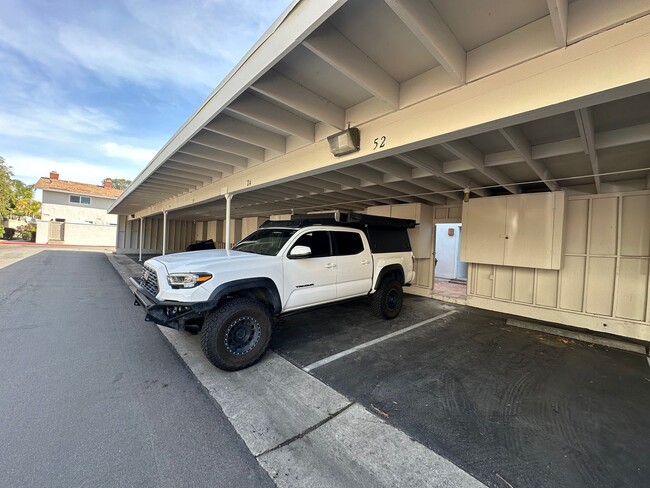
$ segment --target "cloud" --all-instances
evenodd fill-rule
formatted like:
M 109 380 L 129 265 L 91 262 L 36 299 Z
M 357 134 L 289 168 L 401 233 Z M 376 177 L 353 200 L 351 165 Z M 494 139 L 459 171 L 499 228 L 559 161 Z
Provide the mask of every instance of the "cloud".
M 57 169 L 63 179 L 97 183 L 106 177 L 133 179 L 156 153 L 148 147 L 160 147 L 220 82 L 291 0 L 113 0 L 104 2 L 31 0 L 2 0 L 0 29 L 0 151 L 19 178 L 29 184 Z
M 108 177 L 115 178 L 133 179 L 138 173 L 138 167 L 124 167 L 119 169 L 107 164 L 90 163 L 80 160 L 61 158 L 53 158 L 35 157 L 23 154 L 6 154 L 6 164 L 12 166 L 15 177 L 26 183 L 33 184 L 41 177 L 47 177 L 51 171 L 56 171 L 61 175 L 59 179 L 99 185 L 103 179 Z
M 124 145 L 113 142 L 109 142 L 101 145 L 105 155 L 112 158 L 118 158 L 140 163 L 147 164 L 155 155 L 157 151 L 153 149 L 140 148 L 129 145 Z
M 35 62 L 56 78 L 78 74 L 79 69 L 88 71 L 108 83 L 130 82 L 146 86 L 158 86 L 171 83 L 179 87 L 204 91 L 214 88 L 230 69 L 254 43 L 265 27 L 269 26 L 288 4 L 289 0 L 260 1 L 240 0 L 193 0 L 183 1 L 126 0 L 93 4 L 91 9 L 86 2 L 70 2 L 61 8 L 48 12 L 46 5 L 18 0 L 5 0 L 3 7 L 3 18 L 0 22 L 0 42 L 26 58 Z M 22 28 L 11 28 L 18 24 Z
M 0 134 L 13 137 L 37 138 L 62 142 L 71 140 L 80 135 L 97 135 L 111 133 L 121 129 L 120 124 L 111 117 L 96 108 L 71 106 L 63 108 L 49 107 L 40 107 L 31 104 L 23 107 L 0 113 Z

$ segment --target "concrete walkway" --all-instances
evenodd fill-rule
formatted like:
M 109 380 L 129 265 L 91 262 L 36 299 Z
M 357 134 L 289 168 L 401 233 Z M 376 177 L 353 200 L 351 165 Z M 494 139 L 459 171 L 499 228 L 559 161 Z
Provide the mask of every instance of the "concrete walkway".
M 444 458 L 411 439 L 402 432 L 271 351 L 256 365 L 243 371 L 228 373 L 217 369 L 205 358 L 201 350 L 198 336 L 161 327 L 161 331 L 209 394 L 220 404 L 225 414 L 258 461 L 279 487 L 424 487 L 480 487 L 484 485 Z M 141 266 L 126 256 L 107 254 L 109 260 L 124 279 L 140 274 Z M 154 325 L 144 323 L 143 314 L 143 327 Z

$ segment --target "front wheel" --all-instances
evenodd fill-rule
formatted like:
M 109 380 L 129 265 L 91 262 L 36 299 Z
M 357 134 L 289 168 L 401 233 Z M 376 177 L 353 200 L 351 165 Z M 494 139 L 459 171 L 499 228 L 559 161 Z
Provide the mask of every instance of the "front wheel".
M 271 335 L 271 318 L 268 309 L 262 304 L 254 299 L 244 298 L 236 298 L 227 302 L 206 316 L 201 333 L 201 344 L 204 354 L 214 365 L 223 370 L 232 371 L 243 369 L 257 362 L 263 355 L 268 347 Z
M 382 318 L 390 320 L 398 316 L 401 310 L 403 302 L 403 292 L 401 283 L 394 279 L 385 279 L 381 284 L 373 296 L 373 309 L 376 315 Z

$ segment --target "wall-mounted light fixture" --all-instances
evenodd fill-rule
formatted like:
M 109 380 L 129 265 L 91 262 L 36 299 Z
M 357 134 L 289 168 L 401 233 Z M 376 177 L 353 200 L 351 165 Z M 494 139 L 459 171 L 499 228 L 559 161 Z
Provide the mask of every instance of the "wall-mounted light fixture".
M 327 138 L 328 140 L 330 150 L 333 155 L 337 157 L 345 155 L 354 152 L 359 151 L 360 147 L 360 132 L 358 128 L 349 128 L 332 135 Z

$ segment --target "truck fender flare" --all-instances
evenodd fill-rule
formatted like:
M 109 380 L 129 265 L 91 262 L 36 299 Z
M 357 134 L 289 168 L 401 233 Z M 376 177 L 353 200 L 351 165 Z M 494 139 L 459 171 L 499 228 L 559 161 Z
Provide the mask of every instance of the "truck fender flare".
M 248 278 L 232 281 L 219 285 L 211 294 L 208 301 L 215 303 L 225 296 L 238 292 L 255 289 L 262 290 L 273 314 L 277 316 L 282 310 L 280 296 L 276 284 L 272 279 L 264 277 Z
M 401 264 L 390 264 L 381 269 L 377 279 L 374 284 L 374 289 L 376 290 L 387 275 L 393 274 L 397 275 L 397 278 L 400 284 L 404 285 L 405 279 L 404 272 L 403 268 Z

